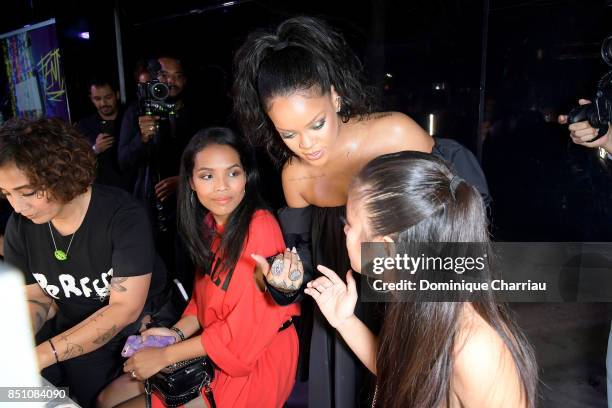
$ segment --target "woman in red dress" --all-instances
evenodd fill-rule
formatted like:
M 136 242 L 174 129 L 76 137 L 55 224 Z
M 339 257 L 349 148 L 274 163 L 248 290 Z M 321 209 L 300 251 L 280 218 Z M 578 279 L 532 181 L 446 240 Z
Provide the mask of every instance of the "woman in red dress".
M 287 400 L 294 384 L 298 354 L 298 338 L 290 319 L 300 313 L 299 305 L 278 306 L 266 291 L 263 281 L 265 272 L 258 269 L 252 254 L 268 257 L 284 251 L 285 259 L 299 265 L 296 254 L 286 250 L 280 229 L 273 215 L 265 209 L 257 190 L 257 175 L 251 152 L 243 141 L 227 128 L 208 128 L 195 135 L 184 152 L 181 165 L 181 183 L 179 195 L 179 226 L 193 259 L 198 266 L 192 298 L 182 317 L 172 329 L 162 328 L 149 329 L 142 335 L 170 335 L 176 337 L 177 343 L 162 349 L 149 348 L 139 351 L 125 363 L 124 371 L 136 380 L 143 380 L 152 376 L 166 366 L 184 360 L 202 356 L 209 356 L 216 368 L 214 380 L 210 387 L 217 407 L 281 407 Z M 141 396 L 126 403 L 142 406 L 144 402 Z M 163 406 L 154 395 L 153 406 Z

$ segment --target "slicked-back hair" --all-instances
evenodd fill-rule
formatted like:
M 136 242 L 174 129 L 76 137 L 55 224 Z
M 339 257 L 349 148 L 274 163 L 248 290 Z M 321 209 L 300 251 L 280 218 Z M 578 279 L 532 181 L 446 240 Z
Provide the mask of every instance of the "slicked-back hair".
M 369 236 L 391 236 L 399 247 L 418 242 L 450 242 L 483 243 L 486 249 L 489 242 L 485 206 L 477 190 L 463 181 L 451 187 L 454 175 L 445 162 L 425 153 L 404 151 L 381 156 L 368 163 L 353 180 L 349 190 L 349 197 L 356 200 L 364 211 L 366 228 Z M 386 310 L 377 355 L 378 401 L 377 406 L 389 408 L 450 406 L 450 389 L 453 370 L 453 359 L 464 302 L 399 302 L 389 303 Z M 471 304 L 475 310 L 497 333 L 510 351 L 522 384 L 522 393 L 528 407 L 535 408 L 537 399 L 537 367 L 533 349 L 517 325 L 505 304 L 496 302 L 490 291 L 484 291 Z
M 257 31 L 252 33 L 236 53 L 234 59 L 235 82 L 233 87 L 234 103 L 234 113 L 245 134 L 256 145 L 265 147 L 273 160 L 279 165 L 283 163 L 293 155 L 282 141 L 267 114 L 269 103 L 274 97 L 291 95 L 297 92 L 309 92 L 321 96 L 328 94 L 332 86 L 341 98 L 341 109 L 339 114 L 344 121 L 356 116 L 362 117 L 373 111 L 373 94 L 363 85 L 362 64 L 346 43 L 342 35 L 321 20 L 310 17 L 296 17 L 283 22 L 273 31 Z

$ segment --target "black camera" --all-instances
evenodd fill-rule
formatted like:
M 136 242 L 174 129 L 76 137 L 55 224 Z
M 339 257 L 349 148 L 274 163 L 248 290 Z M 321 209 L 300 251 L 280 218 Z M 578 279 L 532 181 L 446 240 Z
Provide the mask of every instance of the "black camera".
M 597 140 L 608 132 L 609 124 L 612 120 L 612 71 L 610 71 L 599 80 L 595 96 L 590 104 L 580 106 L 573 109 L 568 115 L 568 123 L 574 123 L 587 120 L 593 128 L 598 128 L 598 135 L 589 142 Z M 612 36 L 609 36 L 603 41 L 601 49 L 601 56 L 608 66 L 612 67 Z
M 149 115 L 168 116 L 175 115 L 177 110 L 176 104 L 167 102 L 169 95 L 169 87 L 164 83 L 156 79 L 142 83 L 138 83 L 137 93 L 140 112 L 141 115 Z
M 147 70 L 153 79 L 144 83 L 138 83 L 137 94 L 138 98 L 139 112 L 140 115 L 156 115 L 165 118 L 171 117 L 177 113 L 177 107 L 175 103 L 168 102 L 170 91 L 167 84 L 158 80 L 157 77 L 162 68 L 157 59 L 150 59 L 147 65 Z

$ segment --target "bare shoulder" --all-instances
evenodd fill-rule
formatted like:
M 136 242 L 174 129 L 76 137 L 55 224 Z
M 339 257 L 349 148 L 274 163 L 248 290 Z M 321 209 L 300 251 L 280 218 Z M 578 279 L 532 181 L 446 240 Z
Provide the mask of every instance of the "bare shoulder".
M 399 112 L 381 112 L 372 114 L 366 122 L 368 127 L 367 134 L 368 144 L 379 150 L 378 155 L 399 151 L 410 150 L 430 153 L 434 145 L 433 138 L 412 119 L 408 116 Z
M 303 198 L 302 189 L 305 184 L 297 180 L 306 176 L 306 170 L 302 164 L 296 159 L 289 159 L 284 165 L 282 171 L 282 186 L 286 202 L 289 207 L 300 208 L 308 206 L 310 204 Z
M 455 342 L 455 348 L 452 385 L 453 391 L 461 401 L 463 406 L 478 407 L 526 407 L 526 402 L 520 377 L 511 352 L 499 334 L 479 316 L 475 316 L 470 322 L 461 328 Z

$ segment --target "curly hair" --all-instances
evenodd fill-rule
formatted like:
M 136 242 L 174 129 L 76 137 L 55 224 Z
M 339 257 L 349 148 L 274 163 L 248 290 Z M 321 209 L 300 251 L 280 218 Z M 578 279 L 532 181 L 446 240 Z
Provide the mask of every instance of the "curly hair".
M 265 146 L 272 159 L 280 165 L 294 155 L 284 144 L 266 113 L 267 105 L 273 97 L 290 95 L 296 92 L 315 90 L 321 95 L 327 94 L 333 86 L 341 99 L 341 108 L 339 113 L 344 122 L 355 116 L 363 117 L 374 110 L 373 94 L 363 86 L 362 66 L 359 60 L 346 43 L 342 35 L 334 30 L 321 20 L 309 17 L 296 17 L 285 21 L 279 25 L 275 32 L 258 31 L 251 33 L 247 39 L 234 56 L 234 65 L 235 79 L 233 87 L 234 101 L 234 114 L 244 133 L 255 145 Z
M 26 174 L 33 188 L 47 191 L 53 200 L 66 204 L 80 194 L 84 193 L 93 182 L 96 171 L 96 158 L 91 148 L 83 136 L 71 125 L 57 118 L 44 118 L 35 120 L 13 119 L 4 124 L 0 129 L 0 167 L 12 163 Z

